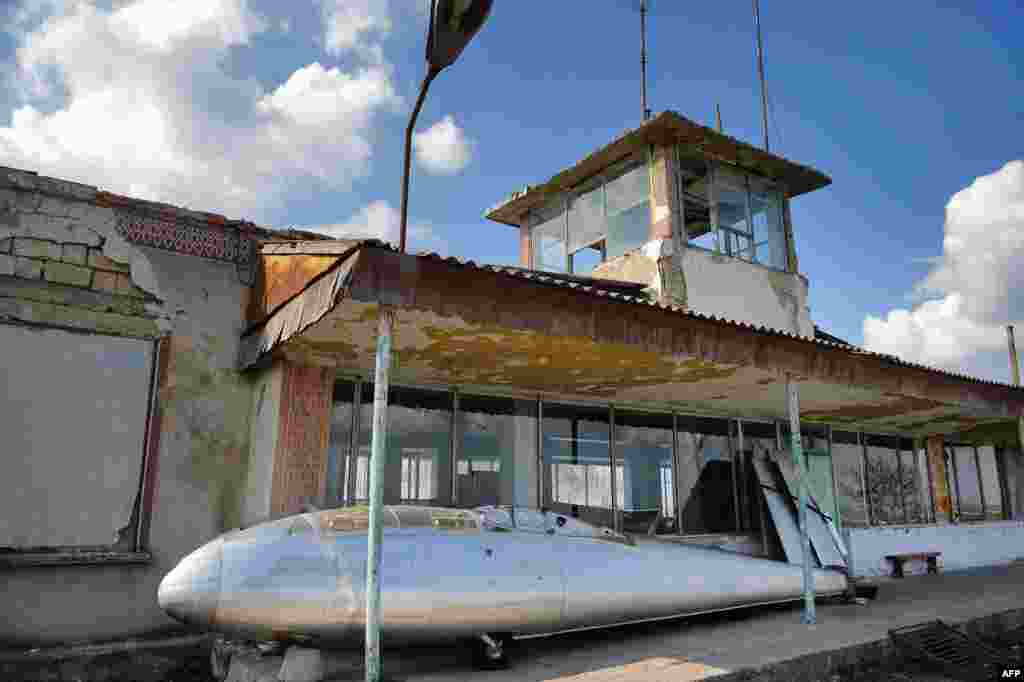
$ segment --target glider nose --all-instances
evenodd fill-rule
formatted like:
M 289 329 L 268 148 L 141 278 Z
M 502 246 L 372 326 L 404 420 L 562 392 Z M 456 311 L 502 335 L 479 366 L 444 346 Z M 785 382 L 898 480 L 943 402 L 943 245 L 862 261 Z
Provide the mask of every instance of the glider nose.
M 219 538 L 204 545 L 182 559 L 177 566 L 164 577 L 159 586 L 157 597 L 159 606 L 172 617 L 187 624 L 203 627 L 208 627 L 214 624 L 221 588 L 222 556 L 223 539 Z

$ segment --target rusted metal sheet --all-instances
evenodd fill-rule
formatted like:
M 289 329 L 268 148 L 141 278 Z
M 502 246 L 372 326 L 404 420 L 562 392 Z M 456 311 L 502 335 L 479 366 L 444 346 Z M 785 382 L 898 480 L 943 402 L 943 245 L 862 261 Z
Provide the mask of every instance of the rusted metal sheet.
M 396 311 L 396 360 L 404 379 L 461 386 L 488 385 L 535 393 L 612 398 L 617 402 L 659 403 L 676 410 L 779 418 L 786 413 L 780 377 L 789 372 L 802 382 L 802 417 L 810 421 L 861 426 L 904 435 L 948 433 L 980 423 L 1013 418 L 1024 409 L 1024 390 L 928 369 L 846 346 L 724 320 L 650 302 L 636 293 L 636 286 L 606 289 L 593 280 L 552 276 L 519 268 L 479 266 L 433 255 L 408 256 L 374 245 L 363 245 L 342 263 L 322 274 L 260 326 L 243 336 L 242 367 L 247 367 L 277 346 L 337 361 L 333 363 L 361 373 L 372 367 L 375 322 L 379 305 L 392 305 Z M 339 297 L 342 286 L 348 288 L 343 302 Z
M 280 343 L 286 341 L 326 315 L 338 301 L 348 283 L 353 268 L 359 256 L 351 251 L 346 259 L 336 258 L 334 267 L 307 286 L 300 296 L 294 296 L 263 322 L 245 333 L 240 342 L 240 367 L 244 369 L 251 366 Z
M 943 438 L 939 436 L 928 437 L 926 442 L 927 458 L 930 476 L 930 484 L 932 488 L 932 496 L 936 516 L 943 515 L 946 521 L 952 521 L 952 506 L 947 473 Z

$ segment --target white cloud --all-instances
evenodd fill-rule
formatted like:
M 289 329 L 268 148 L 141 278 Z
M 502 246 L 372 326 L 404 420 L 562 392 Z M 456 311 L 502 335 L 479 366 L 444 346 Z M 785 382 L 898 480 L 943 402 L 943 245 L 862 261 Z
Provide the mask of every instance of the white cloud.
M 366 53 L 370 46 L 367 37 L 379 37 L 389 33 L 392 27 L 387 0 L 325 0 L 322 4 L 324 20 L 324 47 L 328 54 L 336 56 L 347 50 Z
M 475 144 L 456 123 L 452 115 L 448 115 L 424 131 L 413 134 L 413 143 L 419 163 L 428 171 L 440 174 L 454 174 L 466 167 L 472 159 Z
M 191 0 L 169 4 L 161 0 L 135 0 L 107 10 L 85 0 L 55 11 L 21 36 L 17 56 L 21 95 L 27 103 L 12 113 L 10 126 L 0 128 L 0 163 L 35 170 L 140 197 L 258 219 L 294 187 L 314 181 L 329 189 L 343 189 L 370 170 L 374 128 L 380 115 L 398 111 L 402 99 L 396 94 L 392 68 L 382 59 L 346 70 L 327 68 L 316 62 L 294 71 L 286 81 L 268 91 L 251 78 L 232 76 L 222 66 L 230 49 L 252 49 L 251 38 L 274 24 L 250 11 L 247 0 Z M 66 94 L 56 107 L 38 101 L 55 93 Z
M 336 239 L 348 239 L 371 238 L 382 240 L 398 246 L 400 237 L 400 212 L 386 201 L 378 200 L 366 205 L 347 221 L 342 223 L 304 227 L 300 229 L 318 232 Z M 418 221 L 408 223 L 407 250 L 411 252 L 428 251 L 447 252 L 446 242 L 438 236 L 430 224 Z
M 396 22 L 413 26 L 419 34 L 422 20 L 429 15 L 430 0 L 320 0 L 324 26 L 324 48 L 329 55 L 338 56 L 347 51 L 353 52 L 371 63 L 380 58 L 380 46 L 376 42 L 390 35 Z
M 1007 376 L 1005 324 L 1020 325 L 1024 317 L 1024 233 L 1024 160 L 1009 163 L 995 173 L 977 178 L 970 186 L 954 194 L 947 204 L 942 257 L 937 260 L 928 276 L 917 287 L 918 293 L 936 297 L 912 308 L 891 310 L 884 318 L 869 316 L 864 321 L 865 346 L 869 349 L 892 354 L 908 360 L 960 371 L 970 369 L 991 373 L 995 367 L 1001 379 Z M 996 359 L 999 354 L 1005 359 L 1001 362 Z

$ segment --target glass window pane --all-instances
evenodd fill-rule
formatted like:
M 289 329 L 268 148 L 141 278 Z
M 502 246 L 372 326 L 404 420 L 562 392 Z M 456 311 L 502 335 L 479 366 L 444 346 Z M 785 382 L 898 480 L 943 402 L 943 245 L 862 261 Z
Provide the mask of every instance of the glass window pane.
M 339 380 L 334 386 L 330 427 L 326 479 L 326 506 L 333 507 L 346 503 L 348 487 L 347 483 L 351 463 L 349 457 L 351 441 L 353 399 L 355 387 L 353 383 Z
M 783 195 L 764 182 L 751 177 L 751 190 L 750 195 L 753 224 L 753 232 L 756 244 L 757 262 L 776 269 L 784 270 L 788 269 L 783 217 Z
M 751 234 L 747 218 L 747 192 L 745 178 L 719 168 L 713 174 L 715 186 L 715 199 L 717 207 L 718 227 L 724 231 L 725 242 L 722 249 L 725 254 L 750 260 L 751 256 L 749 238 L 741 241 L 737 236 Z
M 678 531 L 675 517 L 674 488 L 672 459 L 673 449 L 672 416 L 626 412 L 616 412 L 617 501 L 622 513 L 622 529 L 628 533 L 647 534 L 653 529 L 655 533 L 674 533 Z
M 409 503 L 447 505 L 451 502 L 450 454 L 451 393 L 437 391 L 429 391 L 392 386 L 389 390 L 387 453 L 384 484 L 384 503 L 389 504 Z M 369 481 L 369 461 L 372 435 L 373 385 L 368 383 L 363 385 L 360 410 L 359 446 L 356 465 L 356 501 L 363 502 L 368 499 Z
M 586 247 L 570 255 L 570 269 L 573 274 L 587 276 L 591 275 L 593 269 L 603 261 L 603 251 L 601 247 Z
M 569 214 L 569 251 L 573 252 L 605 238 L 605 227 L 604 186 L 600 184 L 594 188 L 584 191 L 572 198 Z
M 981 446 L 977 448 L 986 508 L 986 518 L 992 520 L 999 520 L 1003 518 L 1002 494 L 995 450 L 993 446 Z
M 856 442 L 857 434 L 848 434 L 853 438 L 843 438 L 840 433 L 834 431 L 832 449 L 833 464 L 835 472 L 839 511 L 841 524 L 848 527 L 864 527 L 868 525 L 867 510 L 864 501 L 864 494 L 862 476 L 862 446 Z
M 557 511 L 598 525 L 613 526 L 611 507 L 611 475 L 608 414 L 606 409 L 545 403 L 543 410 L 542 440 L 545 471 L 545 506 Z
M 918 459 L 915 452 L 911 450 L 905 450 L 900 453 L 902 468 L 904 498 L 906 505 L 907 523 L 923 523 L 927 521 L 925 514 L 925 505 L 923 501 L 924 491 L 920 484 L 920 475 L 917 467 Z
M 740 487 L 741 520 L 743 529 L 751 531 L 761 531 L 762 514 L 766 514 L 767 510 L 763 508 L 763 494 L 761 490 L 761 483 L 754 467 L 755 457 L 761 460 L 773 458 L 773 453 L 777 450 L 776 427 L 774 423 L 749 422 L 744 420 L 743 427 L 744 458 L 739 478 L 747 480 Z
M 972 446 L 953 447 L 956 470 L 956 480 L 959 493 L 959 508 L 961 521 L 975 521 L 984 519 L 984 511 L 982 507 L 981 492 L 976 463 L 974 458 L 975 450 Z
M 901 498 L 901 487 L 899 474 L 898 449 L 874 445 L 869 441 L 866 462 L 866 484 L 870 504 L 871 520 L 873 525 L 887 525 L 905 523 Z
M 536 427 L 536 402 L 496 397 L 459 395 L 458 425 L 459 443 L 456 470 L 456 507 L 469 508 L 485 505 L 516 505 L 516 488 L 535 487 Z M 520 494 L 520 504 L 528 496 Z
M 681 155 L 679 162 L 678 176 L 680 195 L 682 202 L 681 210 L 687 238 L 690 245 L 715 251 L 717 235 L 711 226 L 709 196 L 709 176 L 707 164 L 703 159 L 691 159 Z
M 564 201 L 561 197 L 538 210 L 532 219 L 532 243 L 533 265 L 534 269 L 556 272 L 565 272 L 567 251 L 565 240 L 565 212 Z
M 915 453 L 915 461 L 916 473 L 922 508 L 922 522 L 927 523 L 935 523 L 934 503 L 932 495 L 932 490 L 929 467 L 927 456 L 927 450 L 924 447 Z
M 648 241 L 650 229 L 649 190 L 649 175 L 646 162 L 637 166 L 617 177 L 608 181 L 606 185 L 607 219 L 607 258 L 613 258 L 619 256 L 630 250 L 638 248 Z
M 681 515 L 680 523 L 682 532 L 691 534 L 733 532 L 737 530 L 733 484 L 733 465 L 727 421 L 723 420 L 680 418 L 680 432 L 678 436 Z

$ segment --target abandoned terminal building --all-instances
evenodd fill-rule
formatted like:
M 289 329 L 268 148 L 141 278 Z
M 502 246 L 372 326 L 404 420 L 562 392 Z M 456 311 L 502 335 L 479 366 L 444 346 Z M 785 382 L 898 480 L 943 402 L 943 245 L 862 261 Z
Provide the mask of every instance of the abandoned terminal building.
M 743 553 L 781 558 L 753 459 L 789 449 L 786 381 L 796 381 L 810 488 L 817 506 L 839 525 L 853 575 L 880 578 L 893 572 L 886 554 L 939 551 L 942 571 L 1005 563 L 1024 557 L 1024 468 L 1018 436 L 1024 389 L 923 367 L 849 345 L 815 328 L 794 244 L 790 202 L 831 182 L 822 174 L 666 111 L 541 184 L 516 193 L 487 212 L 495 230 L 519 230 L 520 265 L 480 265 L 431 254 L 402 254 L 384 243 L 282 231 L 115 194 L 17 169 L 0 168 L 0 325 L 4 475 L 0 487 L 0 639 L 11 644 L 126 636 L 171 626 L 154 599 L 159 580 L 185 553 L 227 529 L 319 507 L 362 504 L 367 497 L 377 320 L 385 307 L 395 315 L 384 501 L 458 507 L 521 505 L 553 509 L 629 533 L 654 533 Z

